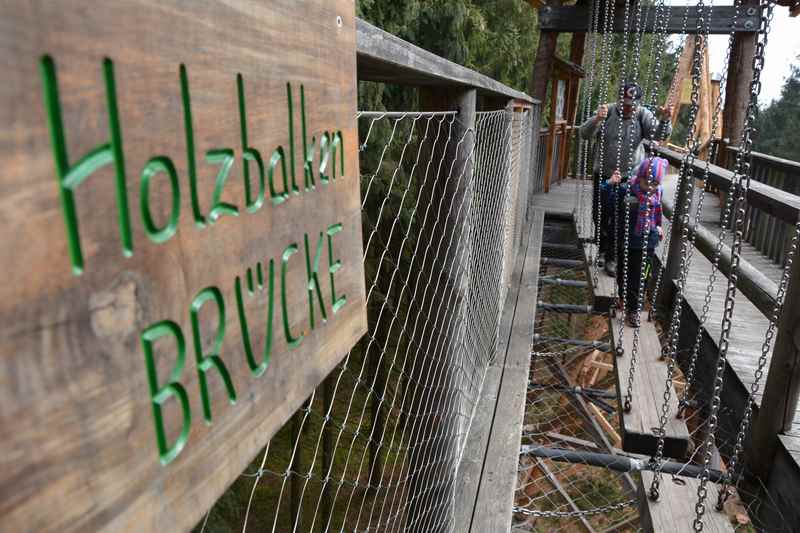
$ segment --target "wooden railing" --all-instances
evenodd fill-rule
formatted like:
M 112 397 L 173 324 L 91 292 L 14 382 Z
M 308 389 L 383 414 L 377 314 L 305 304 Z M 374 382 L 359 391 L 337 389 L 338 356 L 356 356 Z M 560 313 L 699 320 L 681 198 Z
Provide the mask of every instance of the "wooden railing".
M 751 465 L 754 471 L 765 478 L 770 469 L 778 444 L 778 435 L 790 430 L 800 395 L 800 353 L 795 339 L 800 337 L 800 260 L 795 259 L 792 263 L 788 285 L 781 314 L 759 412 L 754 425 L 752 450 L 759 450 Z M 770 173 L 778 172 L 778 167 L 787 168 L 785 164 L 769 160 L 760 153 L 754 156 L 754 178 L 747 192 L 747 222 L 744 235 L 771 250 L 782 246 L 785 250 L 787 240 L 792 238 L 794 226 L 800 217 L 800 197 L 777 187 L 778 178 L 769 178 Z M 778 285 L 746 261 L 741 260 L 737 278 L 737 288 L 768 318 L 773 319 Z M 689 170 L 695 178 L 701 178 L 707 173 L 708 182 L 726 194 L 733 193 L 733 173 L 728 169 L 697 159 Z M 695 246 L 704 256 L 713 262 L 717 235 L 701 225 L 689 225 L 689 233 L 695 236 Z M 665 279 L 676 279 L 681 256 L 671 250 L 665 266 Z M 685 154 L 659 146 L 659 155 L 668 159 L 671 165 L 680 166 Z M 723 246 L 719 268 L 727 278 L 731 273 L 731 248 Z M 666 213 L 671 216 L 673 236 L 680 235 L 682 212 L 669 213 L 670 209 Z M 685 205 L 688 189 L 685 182 L 679 185 L 676 207 Z M 785 184 L 789 181 L 785 176 L 781 183 Z M 760 169 L 772 166 L 766 171 Z
M 745 220 L 744 239 L 758 250 L 775 262 L 783 265 L 793 233 L 793 221 L 783 220 L 755 206 L 748 206 Z M 792 195 L 800 194 L 800 163 L 757 152 L 752 152 L 751 163 L 751 179 Z M 734 168 L 738 151 L 737 147 L 728 147 L 725 152 L 719 154 L 718 159 L 728 171 Z
M 550 187 L 558 183 L 567 177 L 570 161 L 571 147 L 575 144 L 571 142 L 575 128 L 563 120 L 557 120 L 552 128 L 541 128 L 540 133 L 539 154 L 540 172 L 539 176 L 542 181 L 542 191 L 549 192 Z

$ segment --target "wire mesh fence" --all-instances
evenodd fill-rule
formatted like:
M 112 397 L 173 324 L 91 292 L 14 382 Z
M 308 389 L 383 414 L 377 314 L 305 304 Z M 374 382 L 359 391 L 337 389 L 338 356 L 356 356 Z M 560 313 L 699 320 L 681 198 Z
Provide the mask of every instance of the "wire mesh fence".
M 531 133 L 534 110 L 477 112 L 474 125 L 463 124 L 458 113 L 399 113 L 361 112 L 359 118 L 362 219 L 367 294 L 368 332 L 330 374 L 198 525 L 197 531 L 452 531 L 457 468 L 487 367 L 496 353 L 499 319 L 524 218 L 527 189 L 519 184 L 531 173 Z

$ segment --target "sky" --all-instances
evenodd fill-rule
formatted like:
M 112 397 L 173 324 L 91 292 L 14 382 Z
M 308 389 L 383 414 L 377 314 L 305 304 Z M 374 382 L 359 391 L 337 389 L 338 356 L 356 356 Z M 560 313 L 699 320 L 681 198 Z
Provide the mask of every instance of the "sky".
M 766 48 L 764 69 L 762 73 L 762 89 L 759 99 L 760 106 L 768 105 L 773 100 L 779 98 L 785 79 L 791 73 L 790 64 L 800 64 L 800 59 L 796 56 L 800 55 L 800 16 L 793 18 L 789 17 L 789 8 L 782 6 L 775 6 L 774 16 Z M 711 73 L 723 73 L 726 68 L 725 59 L 728 43 L 728 35 L 712 35 L 709 40 L 709 60 Z M 693 5 L 697 2 L 681 0 L 667 0 L 667 4 Z M 732 5 L 732 1 L 728 0 L 714 1 L 714 5 Z
M 800 64 L 800 59 L 796 56 L 800 55 L 800 17 L 790 18 L 788 7 L 776 6 L 773 21 L 769 35 L 765 55 L 764 69 L 762 73 L 762 90 L 759 100 L 761 105 L 767 105 L 773 100 L 779 98 L 785 79 L 790 73 L 790 64 Z M 725 59 L 728 43 L 728 36 L 722 35 L 710 36 L 709 59 L 711 73 L 722 73 L 726 68 Z

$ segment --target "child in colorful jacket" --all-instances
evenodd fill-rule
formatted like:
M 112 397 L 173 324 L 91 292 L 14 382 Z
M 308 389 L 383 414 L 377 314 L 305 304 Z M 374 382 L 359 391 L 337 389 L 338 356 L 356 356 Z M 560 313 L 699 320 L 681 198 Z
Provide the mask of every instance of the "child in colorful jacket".
M 642 283 L 646 284 L 647 276 L 641 278 L 642 264 L 645 260 L 645 272 L 649 274 L 649 268 L 657 245 L 663 237 L 662 212 L 663 179 L 666 174 L 668 166 L 668 161 L 660 157 L 646 158 L 640 165 L 635 176 L 628 184 L 620 183 L 620 177 L 615 175 L 605 183 L 606 201 L 609 209 L 614 209 L 620 219 L 620 223 L 615 225 L 616 229 L 617 263 L 616 274 L 619 298 L 625 297 L 626 320 L 631 327 L 638 327 L 638 301 Z M 628 211 L 627 267 L 627 276 L 624 268 L 625 246 L 624 219 L 626 207 Z M 609 227 L 609 233 L 613 234 L 615 230 Z

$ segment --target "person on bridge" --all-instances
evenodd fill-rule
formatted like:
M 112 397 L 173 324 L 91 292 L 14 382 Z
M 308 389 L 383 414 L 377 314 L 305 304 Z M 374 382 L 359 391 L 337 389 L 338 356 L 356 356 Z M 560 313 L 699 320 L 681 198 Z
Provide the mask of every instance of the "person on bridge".
M 642 140 L 652 138 L 657 141 L 662 141 L 668 138 L 672 130 L 670 119 L 672 109 L 666 105 L 658 108 L 655 114 L 649 109 L 640 105 L 643 93 L 641 87 L 635 83 L 627 83 L 621 89 L 622 106 L 613 103 L 600 105 L 596 113 L 580 126 L 579 133 L 581 137 L 594 142 L 593 153 L 593 196 L 592 213 L 593 221 L 597 222 L 599 208 L 601 212 L 600 227 L 594 229 L 599 232 L 599 262 L 605 263 L 605 269 L 609 276 L 616 276 L 616 266 L 613 255 L 614 246 L 611 240 L 614 234 L 614 228 L 618 226 L 614 218 L 615 210 L 598 204 L 602 201 L 601 185 L 618 172 L 621 178 L 620 183 L 625 183 L 634 170 L 638 168 L 646 156 Z M 600 149 L 601 137 L 603 146 L 602 154 Z
M 651 262 L 657 245 L 664 235 L 662 224 L 662 183 L 668 168 L 668 160 L 658 157 L 644 159 L 639 166 L 635 176 L 627 183 L 623 183 L 621 173 L 615 170 L 610 180 L 602 184 L 603 194 L 610 209 L 617 208 L 621 220 L 616 241 L 618 246 L 617 255 L 619 260 L 616 271 L 618 294 L 621 301 L 624 297 L 624 308 L 628 325 L 636 328 L 639 324 L 638 310 L 639 294 L 642 284 L 646 287 L 649 276 Z M 624 231 L 625 209 L 628 209 L 627 262 L 627 273 L 624 265 L 626 238 Z M 641 277 L 643 265 L 645 274 Z

